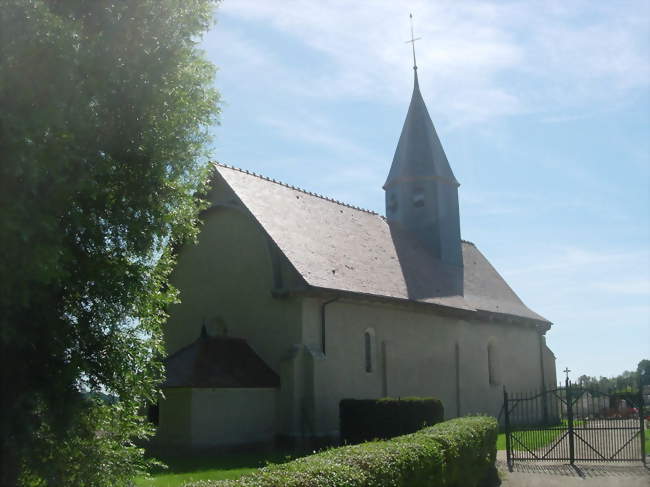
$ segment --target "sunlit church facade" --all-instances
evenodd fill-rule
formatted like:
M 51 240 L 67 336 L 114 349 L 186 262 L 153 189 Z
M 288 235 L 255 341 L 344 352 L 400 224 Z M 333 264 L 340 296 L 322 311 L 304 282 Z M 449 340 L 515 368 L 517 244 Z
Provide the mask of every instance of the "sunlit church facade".
M 447 418 L 476 413 L 499 415 L 504 390 L 532 390 L 556 384 L 555 359 L 544 340 L 551 323 L 526 306 L 473 242 L 461 240 L 457 182 L 420 93 L 416 67 L 411 102 L 385 184 L 386 215 L 370 212 L 228 165 L 214 164 L 210 200 L 198 242 L 182 248 L 172 280 L 181 292 L 181 303 L 174 305 L 166 328 L 167 380 L 163 387 L 166 399 L 160 402 L 157 441 L 163 444 L 199 447 L 268 441 L 277 436 L 337 436 L 340 399 L 431 395 L 442 400 Z

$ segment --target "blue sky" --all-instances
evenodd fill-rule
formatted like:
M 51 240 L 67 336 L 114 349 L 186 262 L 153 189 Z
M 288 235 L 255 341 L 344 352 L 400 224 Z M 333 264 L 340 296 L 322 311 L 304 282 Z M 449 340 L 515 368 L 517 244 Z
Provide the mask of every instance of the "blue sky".
M 217 13 L 217 24 L 201 44 L 219 69 L 216 82 L 224 101 L 220 127 L 215 127 L 213 158 L 384 214 L 384 193 L 381 187 L 388 172 L 411 95 L 412 77 L 408 12 L 414 15 L 420 89 L 459 183 L 462 238 L 475 242 L 528 306 L 555 323 L 547 338 L 556 355 L 558 372 L 568 365 L 574 378 L 582 374 L 610 376 L 635 367 L 639 360 L 650 356 L 650 1 L 633 1 L 403 1 L 224 0 Z

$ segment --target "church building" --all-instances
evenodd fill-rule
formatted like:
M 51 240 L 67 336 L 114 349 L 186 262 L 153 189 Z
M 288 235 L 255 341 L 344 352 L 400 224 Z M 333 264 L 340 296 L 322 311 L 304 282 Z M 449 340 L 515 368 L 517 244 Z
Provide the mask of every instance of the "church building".
M 415 67 L 413 95 L 385 185 L 386 216 L 368 211 L 224 164 L 216 163 L 199 241 L 181 248 L 172 281 L 180 291 L 181 304 L 172 305 L 165 335 L 167 349 L 165 399 L 160 402 L 158 440 L 162 444 L 200 447 L 266 441 L 276 436 L 337 436 L 340 399 L 420 396 L 440 398 L 447 418 L 477 413 L 499 415 L 505 386 L 510 391 L 536 390 L 555 384 L 555 359 L 544 340 L 551 323 L 524 304 L 473 242 L 461 240 L 457 181 L 437 135 L 420 91 Z

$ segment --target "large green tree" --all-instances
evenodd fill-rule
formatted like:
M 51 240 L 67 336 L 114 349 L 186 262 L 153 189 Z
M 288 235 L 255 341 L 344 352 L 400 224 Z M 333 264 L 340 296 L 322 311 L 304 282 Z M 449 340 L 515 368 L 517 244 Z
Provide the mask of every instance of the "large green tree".
M 214 69 L 196 46 L 201 36 L 213 23 L 214 0 L 3 0 L 0 5 L 0 458 L 2 485 L 127 485 L 131 476 L 143 466 L 140 450 L 132 442 L 151 433 L 137 410 L 148 401 L 155 401 L 163 370 L 158 359 L 162 352 L 161 327 L 166 317 L 164 309 L 176 296 L 166 282 L 174 259 L 169 248 L 196 234 L 197 213 L 202 203 L 193 195 L 203 190 L 208 130 L 218 113 L 218 94 L 213 88 Z M 112 405 L 98 400 L 89 391 L 105 393 L 118 398 Z

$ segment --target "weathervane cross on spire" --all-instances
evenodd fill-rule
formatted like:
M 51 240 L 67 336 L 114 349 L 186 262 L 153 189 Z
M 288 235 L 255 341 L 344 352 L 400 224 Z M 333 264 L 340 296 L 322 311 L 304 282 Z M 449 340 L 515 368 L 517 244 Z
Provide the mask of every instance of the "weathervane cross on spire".
M 417 66 L 415 53 L 414 42 L 421 39 L 421 37 L 416 38 L 414 37 L 413 22 L 413 16 L 411 12 L 409 15 L 410 19 L 411 35 L 411 39 L 405 42 L 407 43 L 411 43 L 412 45 L 412 51 L 413 55 L 414 67 L 413 65 L 414 70 L 417 70 Z

